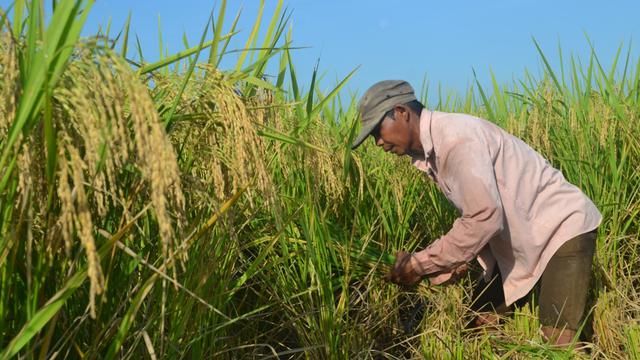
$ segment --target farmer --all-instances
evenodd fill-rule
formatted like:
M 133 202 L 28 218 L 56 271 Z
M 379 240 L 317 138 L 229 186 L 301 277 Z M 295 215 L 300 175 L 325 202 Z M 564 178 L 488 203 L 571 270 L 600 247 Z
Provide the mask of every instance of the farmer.
M 527 144 L 488 121 L 468 115 L 427 110 L 416 98 L 412 88 L 406 81 L 388 80 L 375 83 L 364 95 L 358 104 L 363 128 L 351 148 L 356 149 L 370 134 L 384 151 L 411 157 L 413 165 L 427 174 L 461 214 L 447 233 L 422 250 L 412 254 L 401 251 L 397 255 L 395 265 L 386 278 L 399 285 L 413 286 L 426 277 L 434 285 L 450 282 L 464 273 L 468 262 L 476 259 L 485 271 L 474 292 L 471 308 L 477 315 L 471 324 L 478 326 L 497 324 L 500 315 L 508 314 L 513 303 L 529 294 L 534 288 L 538 291 L 539 313 L 544 337 L 556 345 L 569 345 L 582 325 L 589 284 L 597 230 L 602 216 L 591 200 Z

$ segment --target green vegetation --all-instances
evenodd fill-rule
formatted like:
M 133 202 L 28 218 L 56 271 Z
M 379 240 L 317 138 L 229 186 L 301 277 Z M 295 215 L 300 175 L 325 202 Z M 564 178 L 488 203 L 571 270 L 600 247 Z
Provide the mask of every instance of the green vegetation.
M 529 142 L 597 203 L 605 218 L 599 233 L 590 318 L 588 351 L 551 349 L 540 339 L 535 307 L 521 308 L 498 333 L 464 331 L 471 276 L 458 285 L 430 288 L 425 283 L 410 293 L 381 281 L 397 249 L 417 249 L 447 231 L 457 214 L 433 185 L 403 160 L 384 155 L 369 143 L 355 153 L 348 149 L 355 132 L 356 99 L 336 96 L 352 74 L 327 91 L 314 71 L 309 90 L 303 91 L 294 65 L 289 16 L 281 1 L 271 17 L 261 12 L 249 34 L 236 32 L 237 18 L 225 18 L 225 2 L 204 29 L 200 43 L 153 63 L 131 61 L 126 55 L 135 52 L 128 23 L 116 36 L 107 32 L 88 39 L 78 39 L 92 1 L 57 0 L 53 14 L 44 15 L 44 2 L 19 0 L 0 13 L 0 358 L 241 358 L 264 357 L 301 358 L 491 358 L 572 357 L 640 358 L 640 331 L 640 204 L 640 63 L 621 49 L 610 69 L 604 69 L 594 51 L 586 64 L 572 58 L 553 70 L 537 42 L 545 72 L 540 79 L 526 72 L 519 82 L 503 87 L 494 80 L 491 92 L 477 84 L 464 96 L 448 95 L 429 108 L 471 113 L 486 117 Z M 219 69 L 232 37 L 247 39 L 234 68 Z M 273 81 L 265 81 L 264 71 L 271 62 L 279 71 Z

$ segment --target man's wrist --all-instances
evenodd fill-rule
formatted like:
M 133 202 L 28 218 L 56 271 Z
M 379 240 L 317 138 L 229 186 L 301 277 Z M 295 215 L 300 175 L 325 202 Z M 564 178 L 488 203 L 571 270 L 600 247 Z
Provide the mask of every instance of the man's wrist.
M 425 274 L 422 270 L 422 266 L 416 256 L 415 253 L 411 253 L 413 254 L 410 254 L 410 260 L 409 260 L 411 267 L 415 274 L 421 276 L 422 278 Z

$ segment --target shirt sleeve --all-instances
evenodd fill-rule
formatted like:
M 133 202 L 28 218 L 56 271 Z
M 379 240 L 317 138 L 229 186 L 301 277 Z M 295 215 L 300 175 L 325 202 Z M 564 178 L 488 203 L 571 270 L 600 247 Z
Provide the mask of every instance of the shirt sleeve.
M 492 160 L 487 146 L 474 139 L 469 139 L 458 143 L 447 153 L 441 164 L 440 172 L 444 185 L 451 191 L 447 196 L 461 212 L 461 216 L 454 223 L 450 231 L 423 250 L 416 253 L 412 256 L 412 263 L 417 272 L 422 275 L 447 272 L 463 263 L 471 261 L 491 239 L 503 230 L 503 208 L 497 186 Z

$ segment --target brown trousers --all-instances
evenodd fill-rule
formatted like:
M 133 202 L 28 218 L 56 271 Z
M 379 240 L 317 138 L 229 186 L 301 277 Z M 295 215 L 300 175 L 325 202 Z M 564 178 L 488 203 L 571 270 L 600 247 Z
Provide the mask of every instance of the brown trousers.
M 595 242 L 597 235 L 597 229 L 571 239 L 561 246 L 551 258 L 541 278 L 529 295 L 517 301 L 515 305 L 522 306 L 534 293 L 539 305 L 540 323 L 544 326 L 548 326 L 578 330 L 582 324 L 590 284 L 592 260 L 595 250 Z M 481 280 L 474 290 L 471 308 L 474 312 L 494 312 L 505 315 L 511 311 L 511 307 L 506 307 L 500 273 L 496 266 L 492 279 L 489 283 Z

